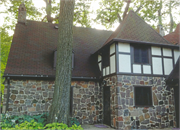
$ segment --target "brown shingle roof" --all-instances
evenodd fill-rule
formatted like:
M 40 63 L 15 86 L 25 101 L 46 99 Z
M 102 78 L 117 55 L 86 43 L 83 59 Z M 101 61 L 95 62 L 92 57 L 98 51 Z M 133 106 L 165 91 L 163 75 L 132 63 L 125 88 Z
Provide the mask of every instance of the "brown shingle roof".
M 163 37 L 165 38 L 165 39 L 174 44 L 180 44 L 180 22 L 177 26 L 175 31 Z
M 17 24 L 16 27 L 11 47 L 6 68 L 5 74 L 24 75 L 55 75 L 55 71 L 53 68 L 53 51 L 56 49 L 58 41 L 58 30 L 54 28 L 55 24 L 33 21 L 27 20 L 27 25 L 21 24 Z M 73 27 L 73 35 L 74 39 L 73 48 L 75 56 L 75 66 L 71 76 L 76 77 L 97 77 L 97 69 L 91 61 L 91 56 L 94 52 L 100 48 L 105 41 L 112 33 L 111 31 L 98 30 L 89 28 Z
M 103 46 L 105 45 L 113 39 L 115 38 L 120 39 L 124 39 L 136 41 L 149 42 L 154 43 L 169 44 L 171 44 L 167 41 L 159 34 L 141 18 L 134 12 L 132 11 L 130 11 L 126 17 L 118 27 L 115 32 L 112 33 L 112 34 L 104 44 Z

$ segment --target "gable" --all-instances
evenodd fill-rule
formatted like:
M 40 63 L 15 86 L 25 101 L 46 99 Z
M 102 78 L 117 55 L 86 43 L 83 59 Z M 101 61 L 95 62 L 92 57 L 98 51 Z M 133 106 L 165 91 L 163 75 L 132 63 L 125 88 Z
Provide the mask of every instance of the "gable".
M 118 39 L 122 39 L 135 41 L 148 42 L 154 43 L 167 44 L 171 44 L 167 41 L 158 33 L 142 19 L 134 12 L 132 11 L 130 11 L 128 15 L 126 17 L 122 22 L 112 34 L 104 44 L 105 45 L 111 41 L 111 40 L 115 38 Z

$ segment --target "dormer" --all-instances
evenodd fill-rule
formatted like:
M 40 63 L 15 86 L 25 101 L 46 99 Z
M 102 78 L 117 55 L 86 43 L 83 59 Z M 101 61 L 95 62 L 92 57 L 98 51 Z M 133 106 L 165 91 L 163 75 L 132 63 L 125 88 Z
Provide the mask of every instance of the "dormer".
M 26 8 L 24 2 L 20 4 L 22 5 L 19 6 L 18 13 L 18 23 L 24 23 L 25 25 L 26 21 Z

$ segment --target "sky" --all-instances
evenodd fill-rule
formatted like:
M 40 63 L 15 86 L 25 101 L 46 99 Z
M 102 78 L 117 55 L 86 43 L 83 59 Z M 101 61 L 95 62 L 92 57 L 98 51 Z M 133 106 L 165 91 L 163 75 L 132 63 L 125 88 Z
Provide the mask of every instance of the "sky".
M 41 8 L 46 6 L 45 2 L 42 0 L 32 0 L 34 4 L 37 8 Z M 99 1 L 101 0 L 94 0 L 91 2 L 91 6 L 90 9 L 93 10 L 97 10 L 95 9 L 99 8 Z M 91 26 L 91 28 L 94 28 L 104 30 L 108 30 L 103 26 L 101 25 L 96 23 L 92 23 Z M 8 15 L 7 14 L 1 13 L 0 14 L 0 26 L 2 26 L 4 22 L 4 17 Z M 6 7 L 5 6 L 1 6 L 0 8 L 0 12 L 3 12 L 4 11 Z M 111 28 L 111 30 L 115 30 L 116 28 L 119 24 L 120 23 L 116 23 L 115 25 L 114 23 L 114 28 Z M 95 14 L 91 13 L 90 16 L 91 18 L 95 18 L 96 16 Z M 9 33 L 11 36 L 14 32 L 13 31 L 9 31 Z M 44 17 L 43 15 L 42 18 Z M 56 0 L 58 1 L 60 0 Z M 10 17 L 11 19 L 11 16 Z
M 2 26 L 4 22 L 4 17 L 8 15 L 6 14 L 2 13 L 5 9 L 7 7 L 1 6 L 0 9 L 0 26 Z M 99 8 L 99 2 L 102 0 L 92 0 L 90 9 L 93 11 L 94 11 Z M 46 6 L 44 1 L 42 0 L 32 0 L 34 4 L 37 8 L 41 8 Z M 107 30 L 105 27 L 99 24 L 95 23 L 91 23 L 91 27 L 93 28 Z M 118 27 L 119 23 L 116 23 L 113 25 L 113 28 L 109 29 L 113 31 Z M 95 18 L 97 16 L 93 13 L 91 13 L 90 16 L 91 18 Z M 177 17 L 174 17 L 174 19 L 179 19 L 178 21 L 180 22 L 180 18 L 179 16 L 175 16 Z M 169 17 L 167 17 L 167 24 L 169 21 Z M 8 32 L 10 33 L 11 36 L 13 33 L 13 31 Z M 10 18 L 13 16 L 9 15 L 9 19 Z M 149 21 L 145 21 L 148 23 L 149 23 Z M 15 21 L 14 21 L 15 23 L 17 22 Z M 60 0 L 56 0 L 58 1 Z M 124 6 L 123 8 L 125 8 Z M 174 11 L 176 11 L 175 9 Z M 43 15 L 42 17 L 44 17 Z

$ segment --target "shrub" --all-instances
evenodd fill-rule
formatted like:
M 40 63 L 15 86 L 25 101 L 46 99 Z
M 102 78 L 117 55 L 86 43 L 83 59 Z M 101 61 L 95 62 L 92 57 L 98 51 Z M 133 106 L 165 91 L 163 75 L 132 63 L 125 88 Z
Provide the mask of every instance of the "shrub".
M 46 124 L 47 120 L 47 118 L 48 114 L 46 113 L 39 115 L 30 116 L 28 115 L 15 116 L 11 116 L 6 113 L 7 114 L 1 114 L 1 121 L 0 127 L 3 129 L 10 130 L 29 129 L 33 129 L 37 130 L 39 129 L 43 129 L 60 130 L 83 130 L 83 129 L 79 123 L 76 118 L 72 118 L 70 119 L 71 127 L 68 127 L 66 124 L 62 123 L 52 123 Z
M 15 115 L 11 116 L 7 113 L 5 114 L 1 114 L 1 116 L 2 122 L 0 126 L 3 127 L 10 128 L 15 127 L 16 124 L 20 124 L 26 121 L 29 122 L 32 120 L 36 121 L 38 123 L 42 123 L 44 126 L 47 120 L 48 113 L 41 114 L 37 115 L 29 116 L 31 115 L 23 115 L 17 116 Z

